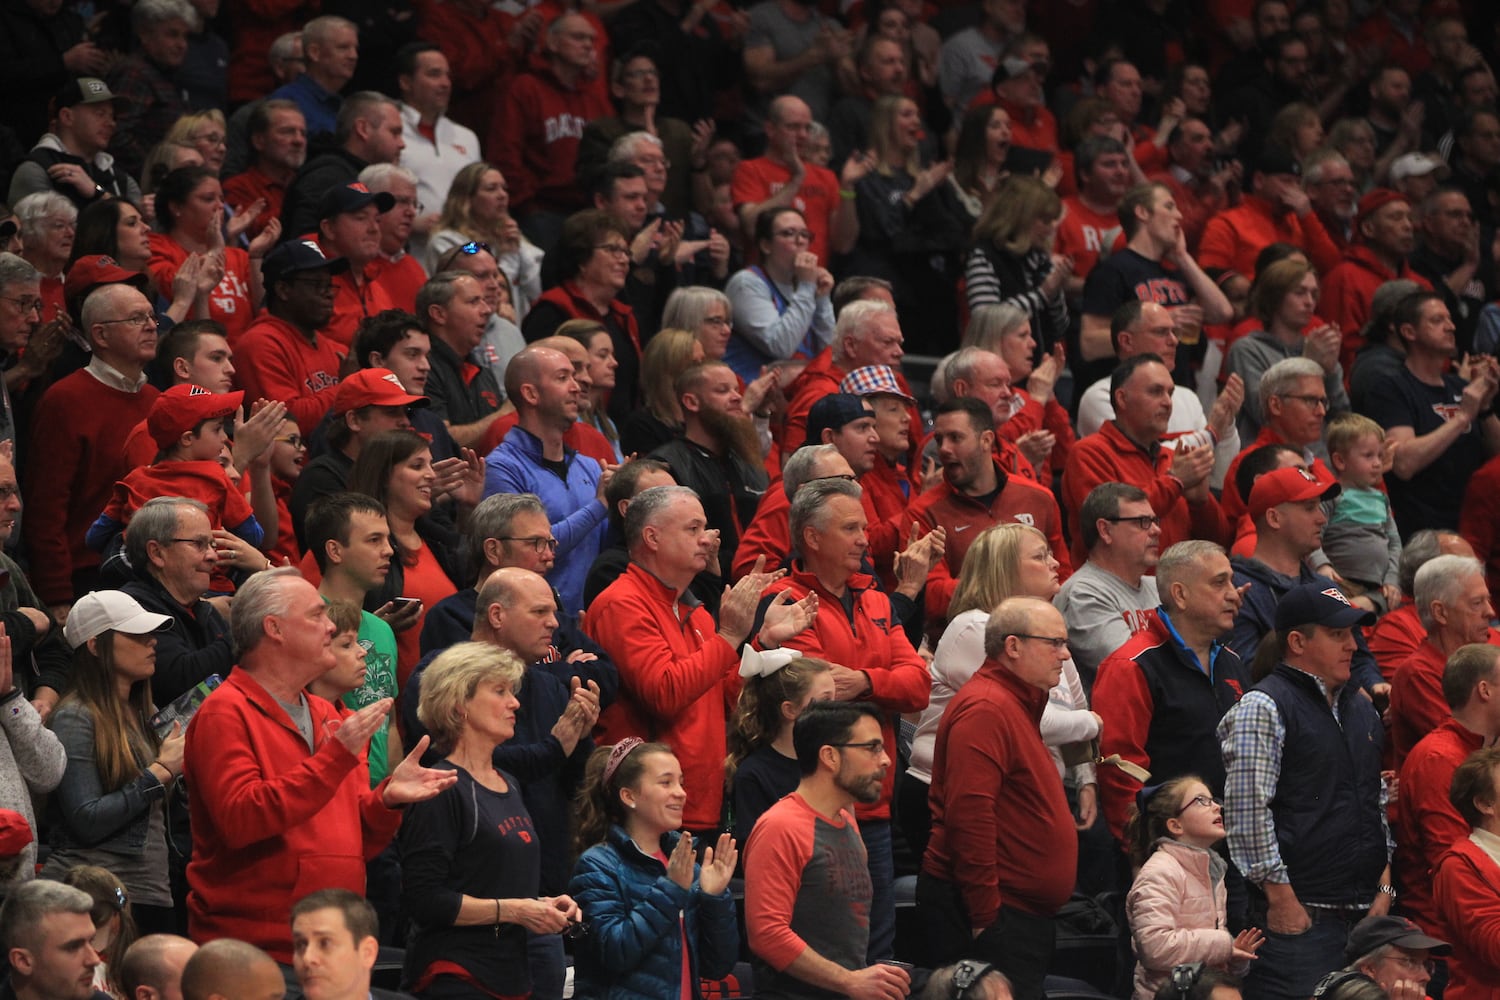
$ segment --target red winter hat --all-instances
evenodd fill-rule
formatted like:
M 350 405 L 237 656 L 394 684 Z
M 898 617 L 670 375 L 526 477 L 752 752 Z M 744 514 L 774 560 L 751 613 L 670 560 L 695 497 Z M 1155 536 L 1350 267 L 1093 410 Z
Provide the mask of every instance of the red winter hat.
M 159 448 L 164 450 L 176 444 L 183 434 L 191 431 L 203 421 L 230 416 L 239 412 L 244 393 L 239 391 L 217 394 L 195 384 L 175 385 L 159 395 L 147 416 L 147 431 Z
M 1357 231 L 1363 222 L 1385 205 L 1395 202 L 1409 203 L 1407 196 L 1398 191 L 1387 188 L 1375 188 L 1364 195 L 1359 201 L 1354 226 Z
M 0 809 L 0 858 L 13 858 L 21 854 L 25 848 L 35 840 L 33 830 L 24 815 L 12 810 Z

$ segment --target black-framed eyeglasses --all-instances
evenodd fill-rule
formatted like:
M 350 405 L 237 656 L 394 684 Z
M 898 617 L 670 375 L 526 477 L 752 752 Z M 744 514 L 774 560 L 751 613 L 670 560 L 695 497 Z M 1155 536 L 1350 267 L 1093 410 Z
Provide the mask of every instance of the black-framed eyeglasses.
M 197 538 L 173 538 L 169 540 L 173 544 L 185 544 L 190 545 L 202 553 L 206 552 L 213 547 L 213 539 L 210 537 L 199 537 Z
M 809 229 L 783 229 L 774 231 L 773 235 L 779 238 L 791 240 L 805 240 L 810 241 L 814 235 Z
M 853 482 L 857 482 L 857 476 L 850 474 L 837 474 L 828 476 L 814 477 L 806 481 L 809 483 L 814 482 L 838 480 Z
M 1199 795 L 1192 798 L 1174 813 L 1174 816 L 1180 817 L 1188 810 L 1196 806 L 1208 808 L 1216 805 L 1222 807 L 1222 801 L 1215 797 L 1207 795 Z
M 558 546 L 558 541 L 555 537 L 541 536 L 530 536 L 526 537 L 510 536 L 499 536 L 497 540 L 508 542 L 512 541 L 532 546 L 535 551 L 540 552 L 544 550 L 555 551 Z
M 850 743 L 836 743 L 828 745 L 840 748 L 855 749 L 863 750 L 873 755 L 877 755 L 885 751 L 885 745 L 883 741 L 878 739 L 864 742 Z
M 302 449 L 307 447 L 305 439 L 300 434 L 292 434 L 290 435 L 276 437 L 274 440 L 279 443 L 287 443 L 295 449 Z
M 1049 644 L 1057 651 L 1062 651 L 1066 650 L 1069 640 L 1066 636 L 1061 638 L 1030 634 L 1026 634 L 1012 633 L 1013 637 L 1024 640 L 1030 640 L 1037 641 Z
M 956 964 L 953 975 L 951 997 L 955 1000 L 967 1000 L 967 994 L 988 974 L 995 969 L 991 963 L 979 960 L 965 959 Z
M 1159 527 L 1161 523 L 1161 517 L 1153 515 L 1139 515 L 1135 516 L 1126 516 L 1108 517 L 1104 519 L 1113 523 L 1128 523 L 1133 524 L 1141 530 L 1146 531 L 1153 527 Z

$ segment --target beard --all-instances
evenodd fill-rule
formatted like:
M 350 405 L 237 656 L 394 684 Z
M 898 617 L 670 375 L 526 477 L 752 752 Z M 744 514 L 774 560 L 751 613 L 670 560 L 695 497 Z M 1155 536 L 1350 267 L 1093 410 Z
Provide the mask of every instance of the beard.
M 757 431 L 751 418 L 705 409 L 699 411 L 698 417 L 704 428 L 724 449 L 752 465 L 760 465 L 764 460 Z

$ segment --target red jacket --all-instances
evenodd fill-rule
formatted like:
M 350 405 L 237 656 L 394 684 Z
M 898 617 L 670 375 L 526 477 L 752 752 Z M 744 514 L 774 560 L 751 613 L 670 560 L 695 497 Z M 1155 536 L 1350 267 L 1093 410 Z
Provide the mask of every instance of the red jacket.
M 596 598 L 587 615 L 587 630 L 619 668 L 620 696 L 599 718 L 599 742 L 612 743 L 630 735 L 667 743 L 675 749 L 684 770 L 683 781 L 688 797 L 682 824 L 691 831 L 715 828 L 720 823 L 724 780 L 723 764 L 727 745 L 726 715 L 738 696 L 738 651 L 719 635 L 713 617 L 688 591 L 681 597 L 633 561 L 622 575 Z
M 794 563 L 790 575 L 772 584 L 765 592 L 766 597 L 787 591 L 798 601 L 813 591 L 819 595 L 819 612 L 812 626 L 786 643 L 800 653 L 865 673 L 871 689 L 864 699 L 881 709 L 881 729 L 887 752 L 896 761 L 897 747 L 892 715 L 920 711 L 927 707 L 932 680 L 926 664 L 913 649 L 900 622 L 893 618 L 889 597 L 878 589 L 871 576 L 859 573 L 851 575 L 847 584 L 853 603 L 853 614 L 845 613 L 843 600 L 823 587 L 815 576 L 805 571 L 800 563 Z M 895 767 L 888 769 L 878 804 L 860 804 L 855 812 L 860 821 L 889 819 Z
M 1500 996 L 1500 868 L 1483 849 L 1465 835 L 1441 856 L 1435 870 L 1434 891 L 1441 925 L 1433 932 L 1453 945 L 1453 952 L 1447 961 L 1450 978 L 1444 994 L 1445 1000 L 1497 1000 Z
M 1399 271 L 1394 272 L 1385 267 L 1367 246 L 1355 245 L 1345 249 L 1344 260 L 1323 277 L 1318 313 L 1338 325 L 1343 336 L 1340 360 L 1346 373 L 1351 370 L 1354 357 L 1366 342 L 1362 331 L 1369 319 L 1375 291 L 1385 282 L 1399 279 L 1412 281 L 1425 290 L 1431 290 L 1430 281 L 1415 272 L 1403 260 Z
M 252 326 L 236 348 L 237 380 L 250 400 L 265 398 L 285 403 L 304 436 L 311 435 L 332 406 L 345 353 L 341 346 L 320 332 L 311 341 L 289 322 L 265 312 Z
M 1493 603 L 1500 595 L 1500 456 L 1488 460 L 1469 480 L 1466 486 L 1459 521 L 1459 532 L 1472 547 L 1476 556 L 1485 567 L 1486 577 Z
M 545 209 L 570 212 L 586 207 L 585 193 L 577 182 L 576 164 L 579 142 L 588 121 L 614 114 L 614 107 L 593 88 L 566 89 L 549 68 L 520 73 L 513 78 L 497 103 L 493 123 L 486 137 L 487 159 L 501 170 L 508 183 L 512 210 Z
M 367 269 L 366 275 L 381 288 L 396 308 L 415 313 L 416 295 L 428 279 L 427 273 L 415 256 L 403 252 L 399 258 L 393 260 L 383 255 L 377 258 Z
M 1072 564 L 1063 538 L 1061 514 L 1051 492 L 1032 482 L 1008 474 L 997 465 L 996 474 L 1001 487 L 994 501 L 985 507 L 978 499 L 956 492 L 946 480 L 921 495 L 910 507 L 908 525 L 914 520 L 924 525 L 924 530 L 939 526 L 946 529 L 945 558 L 933 567 L 927 579 L 925 603 L 929 629 L 941 626 L 956 587 L 966 552 L 979 533 L 993 524 L 1015 522 L 1031 525 L 1046 535 L 1053 555 L 1059 563 L 1059 579 L 1064 580 L 1072 573 Z
M 790 552 L 789 510 L 790 502 L 785 493 L 782 483 L 778 480 L 772 484 L 763 496 L 754 516 L 739 539 L 731 569 L 733 579 L 737 581 L 753 570 L 757 557 L 764 555 L 766 571 L 774 570 Z
M 133 394 L 103 384 L 85 369 L 76 371 L 50 386 L 40 399 L 32 419 L 32 440 L 22 481 L 26 506 L 24 538 L 30 555 L 30 580 L 39 598 L 47 605 L 67 603 L 98 582 L 91 576 L 101 558 L 85 544 L 85 535 L 108 501 L 114 486 L 130 469 L 122 457 L 126 438 L 136 423 L 145 419 L 159 391 L 148 384 Z
M 291 963 L 290 909 L 293 903 L 315 889 L 338 887 L 364 895 L 366 864 L 392 840 L 403 814 L 382 804 L 385 782 L 372 790 L 365 758 L 349 753 L 328 728 L 340 717 L 336 707 L 321 698 L 308 697 L 317 750 L 310 753 L 304 737 L 274 697 L 244 669 L 235 669 L 203 705 L 188 728 L 184 769 L 192 818 L 193 851 L 187 870 L 190 934 L 200 942 L 229 936 L 256 944 L 281 963 Z
M 262 197 L 266 200 L 266 208 L 245 231 L 248 238 L 253 239 L 258 236 L 271 219 L 280 219 L 287 185 L 272 179 L 256 166 L 252 164 L 244 171 L 223 181 L 222 188 L 225 202 L 238 214 Z
M 904 466 L 896 465 L 878 456 L 874 468 L 859 479 L 862 490 L 862 503 L 867 519 L 868 552 L 872 565 L 891 589 L 896 585 L 892 569 L 894 553 L 904 547 L 906 536 L 901 531 L 911 523 L 904 515 L 916 492 Z
M 398 308 L 398 304 L 390 297 L 384 286 L 371 278 L 378 273 L 378 266 L 373 263 L 365 265 L 361 281 L 356 282 L 351 271 L 332 276 L 335 293 L 333 316 L 320 332 L 320 337 L 325 337 L 338 343 L 346 353 L 352 346 L 359 324 L 365 319 L 386 310 Z M 337 256 L 329 252 L 330 257 Z
M 1086 557 L 1078 521 L 1078 513 L 1082 503 L 1092 489 L 1105 482 L 1115 481 L 1134 485 L 1146 491 L 1153 511 L 1161 518 L 1160 545 L 1162 552 L 1179 541 L 1204 538 L 1226 546 L 1232 539 L 1232 529 L 1219 504 L 1211 495 L 1201 502 L 1190 503 L 1183 494 L 1181 483 L 1170 475 L 1172 456 L 1166 448 L 1158 446 L 1149 454 L 1127 438 L 1114 420 L 1104 423 L 1099 431 L 1077 442 L 1063 474 L 1062 487 L 1064 504 L 1067 508 L 1075 560 L 1081 563 Z
M 1416 651 L 1426 637 L 1426 629 L 1422 626 L 1413 601 L 1409 598 L 1403 598 L 1404 603 L 1380 617 L 1376 624 L 1368 633 L 1368 643 L 1385 679 L 1393 682 L 1398 667 Z
M 1271 205 L 1257 196 L 1246 195 L 1239 206 L 1222 210 L 1207 221 L 1199 246 L 1198 261 L 1202 267 L 1231 268 L 1248 277 L 1255 274 L 1255 259 L 1264 248 L 1274 242 L 1286 242 L 1302 248 L 1320 274 L 1327 274 L 1340 263 L 1342 255 L 1313 211 L 1300 218 L 1291 213 L 1274 214 Z
M 925 873 L 958 886 L 972 927 L 992 926 L 1003 905 L 1046 918 L 1053 916 L 1072 893 L 1077 869 L 1077 835 L 1058 771 L 1041 738 L 1039 722 L 1048 698 L 1046 692 L 1025 684 L 996 661 L 987 659 L 951 700 L 943 715 L 936 740 L 929 801 L 932 814 L 932 833 L 922 866 Z
M 1045 404 L 1036 402 L 1024 389 L 1015 388 L 1015 396 L 1023 401 L 1022 407 L 997 429 L 997 439 L 1014 443 L 1023 435 L 1040 430 L 1051 431 L 1055 437 L 1055 443 L 1051 452 L 1035 475 L 1040 482 L 1050 484 L 1055 469 L 1065 466 L 1076 440 L 1075 432 L 1066 410 L 1051 396 Z
M 1412 654 L 1397 668 L 1392 682 L 1388 720 L 1394 765 L 1399 770 L 1408 755 L 1418 742 L 1450 717 L 1450 708 L 1443 695 L 1442 680 L 1447 657 L 1429 640 L 1421 643 Z
M 1394 805 L 1394 836 L 1397 844 L 1392 860 L 1394 881 L 1399 891 L 1400 909 L 1424 928 L 1435 929 L 1440 926 L 1432 894 L 1433 870 L 1440 856 L 1455 843 L 1467 837 L 1470 828 L 1452 804 L 1448 793 L 1454 771 L 1483 741 L 1481 734 L 1473 733 L 1450 717 L 1413 747 L 1400 770 L 1399 795 Z

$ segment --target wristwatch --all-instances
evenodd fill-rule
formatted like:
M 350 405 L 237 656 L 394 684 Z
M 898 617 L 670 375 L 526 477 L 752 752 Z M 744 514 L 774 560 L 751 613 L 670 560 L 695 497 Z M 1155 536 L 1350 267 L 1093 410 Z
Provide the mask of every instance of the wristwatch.
M 1394 886 L 1388 883 L 1377 884 L 1377 893 L 1385 895 L 1389 897 L 1393 900 L 1397 897 L 1397 891 Z

